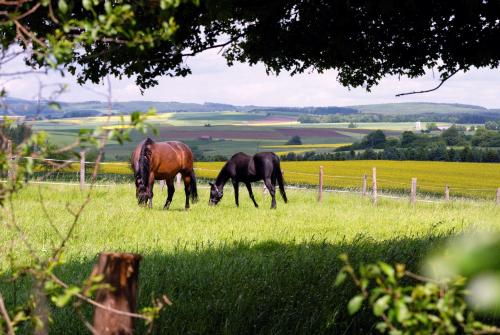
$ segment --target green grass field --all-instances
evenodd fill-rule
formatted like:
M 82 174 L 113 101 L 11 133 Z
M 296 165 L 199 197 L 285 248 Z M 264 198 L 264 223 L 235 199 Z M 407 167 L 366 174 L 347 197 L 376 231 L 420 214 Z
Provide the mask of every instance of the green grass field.
M 159 334 L 313 334 L 371 333 L 374 321 L 366 309 L 354 317 L 347 316 L 346 303 L 353 294 L 353 287 L 334 288 L 333 284 L 340 265 L 337 256 L 346 251 L 354 263 L 367 262 L 382 259 L 390 263 L 403 262 L 416 271 L 427 252 L 447 237 L 468 230 L 500 230 L 500 209 L 491 202 L 477 201 L 456 201 L 449 203 L 419 203 L 413 209 L 406 200 L 381 199 L 377 207 L 372 206 L 369 199 L 347 194 L 326 194 L 323 203 L 318 203 L 314 191 L 288 191 L 290 202 L 285 205 L 279 198 L 277 210 L 269 210 L 270 199 L 256 188 L 256 195 L 260 208 L 255 210 L 245 190 L 240 196 L 241 208 L 235 208 L 231 187 L 227 187 L 222 204 L 209 208 L 207 188 L 200 186 L 200 201 L 188 211 L 183 210 L 183 193 L 177 191 L 170 211 L 161 210 L 166 195 L 156 187 L 153 210 L 137 207 L 132 184 L 95 188 L 92 200 L 84 212 L 65 253 L 65 262 L 57 272 L 68 283 L 81 283 L 89 274 L 98 252 L 103 251 L 137 252 L 144 256 L 140 272 L 139 307 L 149 305 L 152 297 L 166 293 L 175 304 L 164 311 L 154 330 Z M 76 206 L 83 197 L 77 186 L 30 186 L 15 197 L 16 218 L 40 256 L 46 256 L 57 236 L 51 228 L 39 202 L 39 190 L 43 194 L 48 212 L 54 225 L 64 233 L 69 227 L 71 217 L 65 209 L 66 204 Z M 83 326 L 72 310 L 55 310 L 51 334 L 87 334 Z M 7 283 L 1 279 L 0 288 L 8 304 L 29 292 L 27 282 Z M 6 266 L 10 233 L 0 234 L 0 265 Z M 26 262 L 26 255 L 18 243 L 14 253 Z

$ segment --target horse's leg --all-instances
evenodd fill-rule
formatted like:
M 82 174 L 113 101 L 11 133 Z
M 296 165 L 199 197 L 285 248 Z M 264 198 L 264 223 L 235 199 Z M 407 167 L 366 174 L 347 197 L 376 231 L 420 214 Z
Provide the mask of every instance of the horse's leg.
M 275 190 L 275 186 L 272 182 L 270 177 L 264 179 L 264 182 L 272 198 L 271 207 L 271 209 L 275 209 L 276 207 Z
M 252 189 L 251 184 L 250 182 L 246 182 L 245 184 L 249 193 L 250 197 L 254 204 L 256 208 L 258 208 L 258 204 L 257 204 L 255 199 L 254 196 Z
M 191 181 L 191 176 L 188 174 L 184 174 L 186 175 L 183 175 L 185 190 L 185 194 L 186 198 L 185 207 L 186 210 L 190 208 L 189 200 L 191 189 L 190 185 Z
M 165 205 L 164 204 L 164 209 L 168 210 L 173 198 L 174 192 L 175 194 L 174 180 L 173 178 L 169 180 L 166 180 L 167 185 L 168 193 Z
M 149 208 L 152 208 L 153 196 L 153 189 L 155 180 L 154 173 L 150 173 L 149 180 Z
M 239 207 L 239 184 L 238 182 L 233 180 L 233 184 L 235 197 L 235 202 L 237 207 Z

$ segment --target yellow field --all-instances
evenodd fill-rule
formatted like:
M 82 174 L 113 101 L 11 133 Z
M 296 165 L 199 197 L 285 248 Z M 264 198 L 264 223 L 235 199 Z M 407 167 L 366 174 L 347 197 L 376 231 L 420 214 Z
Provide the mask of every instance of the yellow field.
M 361 188 L 364 173 L 368 175 L 368 184 L 370 188 L 372 181 L 371 176 L 373 167 L 377 167 L 377 185 L 380 190 L 399 191 L 409 191 L 412 176 L 417 178 L 417 188 L 419 192 L 443 194 L 445 185 L 448 184 L 451 196 L 472 196 L 493 199 L 500 184 L 500 165 L 491 163 L 465 163 L 443 162 L 397 161 L 311 161 L 307 162 L 282 162 L 281 164 L 286 182 L 290 184 L 301 184 L 318 185 L 319 165 L 324 166 L 324 182 L 326 186 L 337 188 Z M 223 163 L 207 162 L 196 163 L 198 177 L 215 178 Z
M 279 156 L 284 156 L 290 153 L 300 154 L 309 151 L 308 149 L 301 149 L 297 150 L 283 151 L 276 151 L 275 153 Z
M 443 194 L 445 185 L 449 186 L 451 196 L 468 196 L 494 199 L 497 189 L 500 185 L 500 165 L 492 163 L 464 163 L 442 162 L 402 161 L 382 161 L 327 161 L 285 162 L 281 163 L 285 179 L 288 184 L 308 185 L 318 185 L 319 166 L 324 166 L 324 183 L 326 187 L 360 189 L 362 185 L 363 175 L 366 174 L 368 178 L 368 187 L 371 187 L 372 179 L 372 167 L 377 167 L 377 182 L 379 190 L 409 192 L 411 178 L 417 177 L 417 190 L 424 193 Z M 199 162 L 195 164 L 197 177 L 214 180 L 225 162 Z M 123 162 L 101 164 L 99 174 L 132 174 L 129 163 Z M 79 163 L 74 163 L 68 170 L 75 172 L 79 170 Z

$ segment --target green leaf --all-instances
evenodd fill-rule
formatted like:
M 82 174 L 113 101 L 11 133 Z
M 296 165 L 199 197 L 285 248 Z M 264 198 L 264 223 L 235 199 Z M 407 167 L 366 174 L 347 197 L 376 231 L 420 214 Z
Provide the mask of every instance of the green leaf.
M 378 264 L 381 269 L 386 275 L 388 277 L 391 279 L 393 279 L 395 274 L 394 268 L 388 264 L 383 262 L 379 262 Z
M 352 315 L 356 313 L 361 307 L 364 300 L 364 297 L 361 295 L 356 295 L 350 300 L 347 307 L 348 309 L 349 314 Z
M 373 311 L 376 316 L 380 316 L 387 310 L 389 301 L 390 301 L 391 297 L 389 295 L 385 295 L 378 299 L 377 299 L 373 306 Z
M 343 253 L 338 256 L 338 257 L 341 261 L 346 262 L 347 262 L 348 258 L 347 254 L 345 253 Z
M 85 9 L 89 11 L 90 10 L 92 9 L 93 5 L 92 6 L 92 1 L 90 0 L 82 0 L 82 4 Z
M 396 311 L 396 317 L 399 322 L 402 322 L 406 320 L 410 317 L 410 313 L 406 305 L 403 301 L 399 300 L 398 300 L 395 305 Z
M 62 307 L 66 305 L 71 299 L 74 296 L 80 292 L 80 288 L 78 287 L 72 286 L 74 287 L 70 287 L 65 290 L 64 294 L 57 296 L 52 297 L 52 300 L 57 307 Z
M 58 3 L 58 7 L 60 12 L 64 14 L 66 14 L 68 10 L 68 6 L 65 0 L 59 0 Z
M 347 276 L 347 275 L 345 271 L 341 270 L 338 274 L 335 281 L 334 286 L 338 286 L 344 282 Z

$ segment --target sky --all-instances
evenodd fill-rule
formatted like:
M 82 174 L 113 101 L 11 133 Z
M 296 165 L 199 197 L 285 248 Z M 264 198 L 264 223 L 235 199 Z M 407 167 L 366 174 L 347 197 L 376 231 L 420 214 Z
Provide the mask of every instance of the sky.
M 429 89 L 439 84 L 439 76 L 430 72 L 423 77 L 414 79 L 386 77 L 370 93 L 361 88 L 348 90 L 336 81 L 336 71 L 328 71 L 322 74 L 308 73 L 292 76 L 285 72 L 278 76 L 266 74 L 264 66 L 258 65 L 252 67 L 246 64 L 237 64 L 228 68 L 223 57 L 215 50 L 209 50 L 195 57 L 187 59 L 187 64 L 191 67 L 193 74 L 184 78 L 160 77 L 158 85 L 145 91 L 143 96 L 132 78 L 111 78 L 112 96 L 114 101 L 130 101 L 137 100 L 193 102 L 197 103 L 212 102 L 227 103 L 237 105 L 283 106 L 343 106 L 382 103 L 415 102 L 434 102 L 472 104 L 492 108 L 500 108 L 500 69 L 475 69 L 465 73 L 460 73 L 449 80 L 438 90 L 434 92 L 403 97 L 394 97 L 398 93 Z M 5 87 L 9 96 L 27 99 L 36 99 L 40 81 L 45 84 L 66 83 L 69 89 L 57 99 L 72 102 L 94 100 L 105 100 L 101 93 L 106 93 L 106 88 L 102 85 L 78 85 L 71 75 L 62 76 L 55 73 L 47 75 L 32 75 L 15 78 L 0 78 L 0 85 Z M 19 59 L 1 71 L 10 72 L 19 71 L 25 68 Z M 49 86 L 43 94 L 47 97 L 54 86 Z

